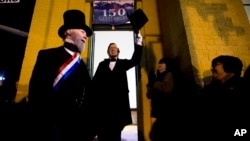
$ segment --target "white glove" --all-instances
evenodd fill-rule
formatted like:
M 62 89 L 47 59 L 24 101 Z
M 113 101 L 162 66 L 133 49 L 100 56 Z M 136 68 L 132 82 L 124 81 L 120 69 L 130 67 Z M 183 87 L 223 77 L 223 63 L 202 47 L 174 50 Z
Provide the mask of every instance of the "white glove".
M 142 46 L 143 37 L 142 36 L 140 33 L 140 31 L 136 36 L 135 43 L 138 45 Z

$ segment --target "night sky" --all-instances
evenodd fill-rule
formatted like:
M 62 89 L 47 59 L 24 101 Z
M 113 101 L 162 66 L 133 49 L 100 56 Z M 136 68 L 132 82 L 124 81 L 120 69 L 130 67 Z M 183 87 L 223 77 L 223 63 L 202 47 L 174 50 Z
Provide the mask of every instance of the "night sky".
M 0 74 L 4 72 L 6 75 L 10 76 L 16 80 L 16 82 L 19 78 L 20 73 L 23 59 L 25 50 L 26 44 L 28 37 L 25 37 L 0 29 Z M 34 0 L 20 0 L 20 3 L 0 3 L 0 25 L 2 25 L 14 28 L 28 33 L 29 31 L 30 26 L 33 13 L 34 7 L 36 1 Z

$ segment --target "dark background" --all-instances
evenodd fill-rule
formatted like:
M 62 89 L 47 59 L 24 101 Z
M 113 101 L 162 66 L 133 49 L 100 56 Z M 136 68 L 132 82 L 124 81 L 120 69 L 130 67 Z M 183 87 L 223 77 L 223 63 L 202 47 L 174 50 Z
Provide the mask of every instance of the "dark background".
M 25 51 L 25 49 L 28 37 L 23 36 L 0 29 L 0 75 L 4 75 L 5 79 L 2 86 L 0 87 L 7 87 L 9 88 L 15 85 L 15 84 L 19 79 L 22 63 Z M 30 27 L 33 14 L 33 12 L 36 0 L 20 0 L 20 3 L 0 3 L 0 25 L 2 25 L 17 29 L 28 33 Z M 4 92 L 6 93 L 6 91 L 0 91 L 0 97 L 2 96 Z
M 8 32 L 0 29 L 0 71 L 10 71 L 13 76 L 17 81 L 19 78 L 20 72 L 25 50 L 27 39 L 29 37 L 25 37 Z M 18 29 L 19 30 L 24 31 L 28 33 L 29 31 L 30 26 L 33 13 L 34 6 L 35 4 L 35 0 L 20 0 L 20 3 L 1 3 L 0 6 L 0 24 L 6 26 Z

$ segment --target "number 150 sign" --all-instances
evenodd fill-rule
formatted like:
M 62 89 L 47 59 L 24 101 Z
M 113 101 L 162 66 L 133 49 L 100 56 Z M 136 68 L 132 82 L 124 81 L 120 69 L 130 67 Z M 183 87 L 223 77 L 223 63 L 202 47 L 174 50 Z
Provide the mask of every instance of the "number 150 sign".
M 94 12 L 93 19 L 93 23 L 96 24 L 105 24 L 116 25 L 123 24 L 129 21 L 127 17 L 127 13 L 129 14 L 133 12 L 134 8 L 134 0 L 125 0 L 121 1 L 113 0 L 111 1 L 94 1 L 93 6 Z

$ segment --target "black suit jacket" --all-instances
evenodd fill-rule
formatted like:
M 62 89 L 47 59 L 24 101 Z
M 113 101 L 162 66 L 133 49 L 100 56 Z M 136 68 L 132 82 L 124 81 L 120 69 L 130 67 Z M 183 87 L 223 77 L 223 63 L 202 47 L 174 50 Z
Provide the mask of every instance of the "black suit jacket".
M 123 128 L 124 126 L 132 123 L 131 112 L 129 101 L 129 92 L 126 72 L 131 68 L 139 64 L 141 59 L 142 53 L 142 47 L 137 45 L 136 44 L 134 53 L 131 59 L 118 59 L 114 68 L 112 72 L 110 68 L 109 69 L 109 65 L 110 59 L 104 59 L 104 61 L 100 62 L 95 74 L 93 78 L 93 86 L 96 110 L 97 116 L 97 122 L 99 126 L 115 126 L 119 128 Z
M 56 74 L 59 68 L 65 61 L 72 56 L 67 52 L 63 46 L 57 48 L 53 48 L 45 50 L 40 50 L 38 54 L 36 63 L 34 67 L 30 81 L 28 99 L 32 109 L 47 113 L 50 112 L 54 113 L 58 112 L 73 111 L 78 109 L 80 103 L 78 103 L 83 97 L 83 95 L 90 82 L 90 77 L 85 63 L 81 60 L 80 64 L 77 69 L 72 72 L 68 78 L 63 82 L 57 91 L 53 91 L 53 84 L 55 77 L 56 79 Z

